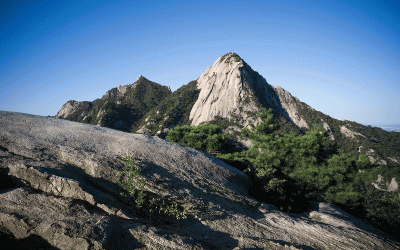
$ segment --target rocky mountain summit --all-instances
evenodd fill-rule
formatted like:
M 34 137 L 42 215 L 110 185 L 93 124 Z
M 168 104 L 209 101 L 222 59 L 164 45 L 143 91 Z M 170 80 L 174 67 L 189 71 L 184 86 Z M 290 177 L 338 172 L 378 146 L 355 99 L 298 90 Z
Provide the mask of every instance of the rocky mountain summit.
M 303 119 L 299 117 L 295 101 L 291 94 L 280 87 L 273 88 L 262 76 L 255 71 L 243 60 L 235 53 L 231 52 L 217 59 L 212 66 L 208 67 L 204 73 L 197 79 L 197 86 L 200 90 L 199 96 L 190 113 L 191 125 L 196 125 L 213 120 L 215 116 L 228 119 L 235 117 L 240 117 L 246 125 L 248 120 L 254 120 L 254 113 L 260 112 L 260 107 L 271 108 L 277 115 L 282 114 L 290 121 L 299 128 L 308 128 L 307 124 Z
M 186 90 L 194 87 L 191 81 L 186 88 L 177 90 L 183 92 L 178 95 L 191 100 L 185 107 L 190 107 L 190 111 L 176 119 L 168 119 L 174 114 L 159 114 L 164 105 L 176 105 L 176 98 L 171 102 L 171 98 L 166 98 L 171 94 L 169 88 L 152 82 L 141 76 L 132 84 L 117 87 L 110 90 L 103 97 L 92 102 L 86 102 L 68 101 L 54 117 L 58 118 L 76 121 L 113 128 L 121 130 L 121 123 L 129 123 L 130 127 L 125 126 L 123 131 L 128 131 L 152 134 L 151 126 L 161 122 L 154 116 L 159 115 L 164 115 L 164 121 L 157 125 L 158 130 L 154 134 L 161 134 L 160 128 L 169 128 L 183 123 L 194 125 L 210 121 L 217 117 L 225 119 L 239 119 L 239 125 L 246 125 L 248 120 L 258 121 L 254 114 L 259 112 L 261 107 L 272 108 L 276 115 L 283 115 L 287 121 L 299 128 L 309 128 L 308 124 L 298 115 L 296 100 L 289 92 L 278 86 L 274 88 L 260 75 L 235 53 L 231 52 L 217 59 L 199 78 L 194 81 L 195 87 L 200 92 L 187 96 Z M 136 116 L 135 122 L 117 120 L 127 114 L 126 109 L 132 109 L 133 101 L 128 103 L 123 100 L 132 99 L 132 95 L 146 95 L 143 89 L 135 86 L 153 86 L 146 90 L 158 93 L 153 94 L 159 97 L 150 104 L 146 103 L 146 109 Z M 103 119 L 110 121 L 111 115 L 114 119 L 107 125 Z M 162 101 L 168 99 L 168 104 Z M 143 102 L 141 99 L 136 102 Z
M 252 118 L 247 114 L 261 111 L 259 100 L 264 100 L 266 105 L 274 109 L 279 109 L 279 102 L 273 90 L 259 74 L 255 72 L 235 53 L 229 53 L 215 61 L 213 65 L 207 68 L 205 72 L 197 79 L 197 86 L 200 90 L 199 96 L 190 113 L 191 125 L 196 125 L 213 120 L 215 116 L 230 119 L 232 114 L 236 116 L 240 116 L 245 121 Z M 258 99 L 256 94 L 263 95 L 263 98 Z
M 128 133 L 104 127 L 47 117 L 0 111 L 0 172 L 1 176 L 0 193 L 0 235 L 2 246 L 14 249 L 108 249 L 400 249 L 400 244 L 387 239 L 384 234 L 335 207 L 324 203 L 313 203 L 312 209 L 302 214 L 285 213 L 268 204 L 258 202 L 247 194 L 252 181 L 244 173 L 202 152 L 151 136 Z M 117 174 L 126 168 L 117 158 L 134 152 L 141 162 L 140 170 L 145 180 L 145 190 L 161 197 L 174 200 L 184 208 L 187 218 L 164 224 L 157 223 L 149 218 L 142 218 L 120 197 L 121 187 L 116 184 L 123 177 Z

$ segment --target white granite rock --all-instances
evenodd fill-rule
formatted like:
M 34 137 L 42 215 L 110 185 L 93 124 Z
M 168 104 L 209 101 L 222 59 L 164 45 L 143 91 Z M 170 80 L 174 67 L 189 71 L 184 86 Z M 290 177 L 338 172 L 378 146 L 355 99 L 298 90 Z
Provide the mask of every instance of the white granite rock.
M 81 102 L 76 102 L 78 101 L 71 100 L 64 104 L 55 117 L 58 118 L 66 118 L 70 115 L 77 109 L 78 109 L 81 104 Z
M 335 139 L 332 131 L 329 125 L 322 119 L 321 120 L 323 123 L 323 130 L 324 128 L 327 132 L 328 130 L 329 139 L 332 141 L 336 140 Z
M 341 133 L 345 135 L 345 136 L 349 138 L 356 139 L 355 135 L 359 136 L 363 136 L 362 137 L 366 138 L 365 136 L 360 133 L 356 132 L 353 131 L 346 127 L 346 125 L 342 125 L 340 128 Z
M 279 97 L 280 102 L 284 111 L 284 115 L 292 121 L 297 127 L 302 128 L 309 128 L 308 124 L 306 122 L 303 118 L 299 116 L 298 112 L 298 108 L 296 102 L 298 99 L 292 96 L 290 93 L 279 86 L 278 85 L 275 89 Z
M 212 66 L 208 67 L 204 73 L 197 79 L 198 87 L 201 90 L 198 99 L 191 110 L 189 119 L 192 119 L 192 125 L 198 125 L 203 122 L 212 120 L 216 115 L 225 118 L 230 118 L 230 112 L 237 114 L 240 112 L 239 107 L 247 111 L 259 111 L 258 107 L 251 100 L 246 106 L 244 102 L 246 97 L 247 97 L 251 94 L 249 89 L 245 86 L 240 69 L 244 66 L 241 59 L 233 53 L 230 53 L 217 59 Z
M 247 121 L 251 120 L 255 122 L 259 121 L 258 117 L 253 117 L 249 115 L 260 112 L 260 103 L 265 107 L 273 109 L 276 114 L 282 114 L 300 128 L 308 128 L 307 123 L 298 114 L 298 110 L 295 98 L 291 96 L 289 92 L 278 86 L 274 89 L 262 76 L 255 71 L 243 60 L 236 54 L 232 52 L 217 59 L 211 67 L 210 65 L 197 80 L 200 91 L 199 97 L 192 109 L 190 113 L 190 119 L 192 119 L 192 125 L 197 125 L 203 122 L 212 120 L 216 116 L 230 119 L 232 114 L 241 117 L 245 123 L 241 125 L 247 126 Z

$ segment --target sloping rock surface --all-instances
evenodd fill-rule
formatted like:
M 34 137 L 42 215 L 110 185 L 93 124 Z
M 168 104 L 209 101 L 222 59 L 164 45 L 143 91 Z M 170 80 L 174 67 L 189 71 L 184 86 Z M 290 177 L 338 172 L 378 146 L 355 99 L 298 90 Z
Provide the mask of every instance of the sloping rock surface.
M 312 212 L 299 215 L 284 213 L 267 204 L 259 203 L 246 194 L 251 180 L 243 173 L 201 152 L 146 135 L 130 134 L 106 128 L 47 117 L 0 111 L 0 237 L 3 245 L 21 249 L 31 249 L 35 246 L 50 249 L 400 249 L 400 245 L 378 235 L 383 234 L 334 207 L 317 202 Z M 166 225 L 159 225 L 131 213 L 119 197 L 121 190 L 115 183 L 121 177 L 116 174 L 125 167 L 116 159 L 134 151 L 142 162 L 141 171 L 147 181 L 145 188 L 162 196 L 171 197 L 187 207 L 187 219 Z

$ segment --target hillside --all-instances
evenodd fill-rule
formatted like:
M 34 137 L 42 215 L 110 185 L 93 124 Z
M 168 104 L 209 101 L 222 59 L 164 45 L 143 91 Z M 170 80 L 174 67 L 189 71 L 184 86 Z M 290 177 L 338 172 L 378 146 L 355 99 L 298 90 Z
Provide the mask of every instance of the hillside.
M 68 101 L 57 114 L 54 118 L 60 118 L 68 120 L 103 126 L 128 132 L 132 130 L 133 127 L 137 126 L 138 121 L 150 110 L 171 93 L 170 88 L 150 81 L 141 75 L 135 82 L 135 83 L 117 87 L 110 90 L 101 98 L 97 99 L 92 102 L 85 101 L 81 102 L 73 101 Z
M 217 249 L 400 249 L 400 244 L 387 238 L 385 234 L 334 206 L 321 202 L 314 202 L 310 210 L 302 214 L 285 213 L 268 204 L 259 202 L 247 194 L 252 181 L 244 173 L 200 151 L 154 137 L 123 132 L 117 130 L 64 120 L 18 113 L 0 111 L 0 176 L 2 180 L 0 187 L 0 240 L 7 249 L 182 249 L 212 250 Z M 141 208 L 133 201 L 135 197 L 122 196 L 124 189 L 118 184 L 124 181 L 126 176 L 120 175 L 129 167 L 120 161 L 121 157 L 135 152 L 135 160 L 141 161 L 137 167 L 144 181 L 144 190 L 151 199 Z M 173 208 L 152 213 L 148 208 L 152 204 L 166 208 Z M 184 219 L 174 216 L 179 211 L 185 214 Z
M 143 133 L 151 135 L 157 135 L 164 138 L 168 130 L 178 125 L 185 125 L 190 123 L 189 115 L 195 102 L 198 98 L 199 92 L 197 88 L 197 81 L 191 81 L 191 82 L 181 87 L 160 101 L 158 105 L 154 107 L 141 118 L 139 120 L 138 125 L 133 128 L 132 131 L 138 133 Z
M 365 126 L 355 122 L 343 120 L 343 121 L 332 118 L 320 112 L 315 110 L 306 104 L 298 101 L 299 111 L 300 115 L 311 125 L 318 125 L 324 122 L 328 124 L 333 137 L 338 146 L 346 151 L 356 155 L 358 153 L 368 153 L 372 162 L 379 162 L 384 165 L 389 164 L 395 164 L 399 163 L 400 155 L 400 133 L 386 131 L 378 127 Z M 369 153 L 370 149 L 374 151 Z

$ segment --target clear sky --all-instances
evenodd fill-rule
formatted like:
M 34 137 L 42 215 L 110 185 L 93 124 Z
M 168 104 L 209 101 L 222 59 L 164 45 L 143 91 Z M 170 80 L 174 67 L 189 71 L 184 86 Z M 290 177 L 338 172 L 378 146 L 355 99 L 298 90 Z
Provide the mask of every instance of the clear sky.
M 172 91 L 197 78 L 219 57 L 229 52 L 235 52 L 266 79 L 273 87 L 279 85 L 312 107 L 334 118 L 354 121 L 364 124 L 383 125 L 400 123 L 400 1 L 395 1 L 227 1 L 209 0 L 195 1 L 74 1 L 30 1 L 0 0 L 0 110 L 21 112 L 39 115 L 55 115 L 68 100 L 91 101 L 101 97 L 108 89 L 134 82 L 140 74 L 150 80 L 171 87 Z

